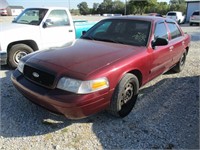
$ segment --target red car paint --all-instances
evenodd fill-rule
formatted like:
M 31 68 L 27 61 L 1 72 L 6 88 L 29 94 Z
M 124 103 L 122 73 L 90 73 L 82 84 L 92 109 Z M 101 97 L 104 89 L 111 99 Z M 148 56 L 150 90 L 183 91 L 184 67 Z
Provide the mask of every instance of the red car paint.
M 109 107 L 114 91 L 118 84 L 125 74 L 130 73 L 134 74 L 138 79 L 140 87 L 151 80 L 169 70 L 178 63 L 183 53 L 188 53 L 189 48 L 190 38 L 187 34 L 184 34 L 178 24 L 171 20 L 166 20 L 165 18 L 155 17 L 127 16 L 125 17 L 118 17 L 102 20 L 105 21 L 111 21 L 115 20 L 119 22 L 134 21 L 144 21 L 149 23 L 149 29 L 146 38 L 146 43 L 142 45 L 134 45 L 120 42 L 116 43 L 113 41 L 102 41 L 95 39 L 88 39 L 83 37 L 75 41 L 69 46 L 61 48 L 48 50 L 42 52 L 34 53 L 22 58 L 29 70 L 25 69 L 27 73 L 32 73 L 38 69 L 42 75 L 50 74 L 55 77 L 50 86 L 35 80 L 31 77 L 26 75 L 26 73 L 22 73 L 17 69 L 13 72 L 12 81 L 15 86 L 22 94 L 33 102 L 54 112 L 63 114 L 67 117 L 72 119 L 83 118 L 103 110 Z M 96 79 L 102 77 L 106 77 L 109 82 L 109 88 L 86 94 L 79 94 L 58 89 L 57 86 L 59 79 L 64 76 L 83 81 Z M 165 25 L 167 32 L 167 38 L 168 44 L 161 46 L 153 46 L 152 42 L 156 39 L 154 31 L 155 31 L 156 27 L 161 22 Z M 170 33 L 170 28 L 166 22 L 172 22 L 178 29 L 180 31 L 179 36 L 174 38 Z M 96 25 L 87 32 L 92 33 L 98 25 Z

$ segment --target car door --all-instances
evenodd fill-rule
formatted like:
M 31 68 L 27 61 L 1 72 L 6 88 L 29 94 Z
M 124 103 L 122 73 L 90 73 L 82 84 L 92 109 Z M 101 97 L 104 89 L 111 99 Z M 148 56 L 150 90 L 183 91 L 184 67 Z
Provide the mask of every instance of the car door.
M 154 47 L 152 53 L 151 52 L 151 57 L 152 61 L 150 69 L 150 74 L 149 79 L 152 79 L 161 74 L 167 70 L 171 64 L 172 59 L 171 54 L 171 50 L 170 52 L 171 46 L 169 43 L 168 45 L 162 46 L 158 46 Z M 162 38 L 169 39 L 165 22 L 164 21 L 160 21 L 155 24 L 155 29 L 153 35 L 154 33 L 154 40 L 156 40 L 156 38 Z
M 45 22 L 41 30 L 41 34 L 42 38 L 43 48 L 56 47 L 62 46 L 63 45 L 75 39 L 75 30 L 72 21 L 70 23 L 70 19 L 66 10 L 59 9 L 57 10 L 52 10 L 49 14 L 45 20 Z
M 172 63 L 170 67 L 174 65 L 174 64 L 178 62 L 184 50 L 184 35 L 183 35 L 175 22 L 166 22 L 167 25 L 169 30 L 170 36 L 169 44 L 171 45 L 170 50 L 172 59 Z

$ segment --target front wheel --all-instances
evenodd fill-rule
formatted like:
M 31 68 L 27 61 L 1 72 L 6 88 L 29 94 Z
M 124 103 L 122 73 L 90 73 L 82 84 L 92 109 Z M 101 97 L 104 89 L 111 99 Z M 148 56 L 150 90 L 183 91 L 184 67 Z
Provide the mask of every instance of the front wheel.
M 16 68 L 18 64 L 20 59 L 26 55 L 34 51 L 33 50 L 33 49 L 27 45 L 25 44 L 15 44 L 17 45 L 13 45 L 10 50 L 9 53 L 8 60 L 8 64 L 11 66 L 9 67 Z
M 183 69 L 185 65 L 186 59 L 186 54 L 187 56 L 186 52 L 184 52 L 181 57 L 179 61 L 176 65 L 177 66 L 175 66 L 171 69 L 177 73 L 181 72 Z
M 128 115 L 131 111 L 134 106 L 137 99 L 139 88 L 139 82 L 136 76 L 132 74 L 128 73 L 121 79 L 121 80 L 115 89 L 115 90 L 112 97 L 109 109 L 108 108 L 109 113 L 110 113 L 115 116 L 120 117 L 124 117 Z

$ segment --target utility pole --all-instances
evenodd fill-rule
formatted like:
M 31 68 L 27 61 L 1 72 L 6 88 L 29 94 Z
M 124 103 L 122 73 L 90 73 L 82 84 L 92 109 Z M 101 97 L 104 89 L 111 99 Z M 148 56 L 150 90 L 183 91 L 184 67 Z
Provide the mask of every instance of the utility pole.
M 68 0 L 68 4 L 69 2 L 68 6 L 69 8 L 68 8 L 70 12 L 70 1 L 71 0 Z
M 125 6 L 124 15 L 126 15 L 127 7 L 127 0 L 125 0 Z

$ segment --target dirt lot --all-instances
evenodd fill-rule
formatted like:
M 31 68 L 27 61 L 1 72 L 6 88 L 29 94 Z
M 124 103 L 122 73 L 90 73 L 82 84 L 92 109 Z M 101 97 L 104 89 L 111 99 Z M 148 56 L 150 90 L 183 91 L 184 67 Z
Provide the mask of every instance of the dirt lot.
M 13 86 L 10 79 L 12 72 L 7 66 L 2 66 L 0 71 L 1 97 L 0 101 L 1 111 L 0 123 L 1 127 L 0 138 L 0 149 L 12 150 L 19 149 L 59 149 L 96 149 L 100 150 L 107 149 L 199 149 L 199 99 L 200 55 L 200 26 L 189 27 L 188 24 L 183 24 L 182 29 L 190 34 L 192 38 L 190 50 L 187 59 L 186 65 L 183 71 L 179 74 L 175 74 L 170 72 L 160 76 L 143 87 L 140 91 L 139 98 L 133 111 L 125 118 L 121 119 L 117 119 L 104 112 L 102 112 L 88 118 L 79 120 L 69 120 L 62 116 L 55 115 L 31 103 L 18 92 Z M 11 19 L 7 17 L 0 17 L 0 22 L 9 22 Z M 80 18 L 94 21 L 102 19 L 97 17 L 86 18 L 80 17 Z

